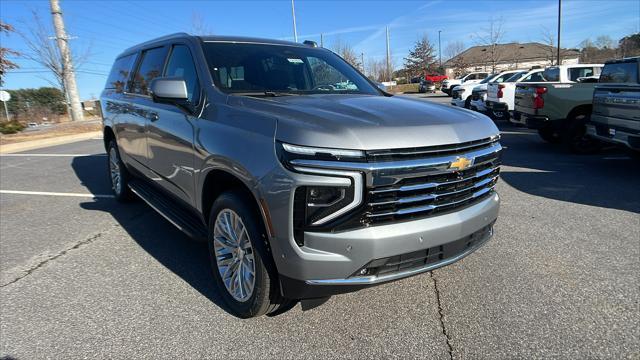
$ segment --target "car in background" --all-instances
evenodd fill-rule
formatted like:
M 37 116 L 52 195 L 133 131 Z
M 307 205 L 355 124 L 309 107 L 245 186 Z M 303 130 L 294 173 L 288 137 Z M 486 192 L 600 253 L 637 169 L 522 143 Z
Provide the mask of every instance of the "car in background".
M 500 83 L 505 81 L 520 70 L 508 70 L 510 71 L 505 71 L 493 77 L 490 81 L 484 82 L 484 81 L 477 85 L 472 89 L 470 105 L 470 109 L 476 111 L 486 114 L 487 112 L 486 103 L 488 82 L 495 82 Z
M 424 80 L 429 81 L 433 82 L 431 83 L 436 83 L 441 82 L 449 78 L 447 77 L 449 76 L 437 74 L 427 74 L 426 76 L 425 74 Z
M 640 154 L 640 57 L 636 57 L 618 60 L 613 60 L 606 62 L 594 91 L 593 96 L 593 108 L 590 120 L 587 124 L 587 134 L 592 137 L 605 142 L 624 146 L 635 151 L 636 155 Z
M 435 85 L 432 81 L 426 80 L 421 80 L 420 84 L 419 85 L 419 93 L 435 93 L 436 89 Z
M 504 81 L 503 79 L 510 77 L 515 71 L 502 72 L 504 73 L 494 74 L 490 75 L 479 83 L 468 83 L 466 82 L 453 88 L 452 95 L 451 105 L 471 109 L 472 91 L 480 84 L 486 86 L 485 84 L 495 81 Z
M 543 69 L 535 69 L 530 71 L 522 70 L 517 72 L 501 83 L 491 83 L 487 85 L 487 99 L 485 103 L 488 112 L 491 117 L 496 120 L 510 120 L 511 116 L 510 112 L 514 110 L 514 98 L 516 83 L 519 82 L 535 82 L 544 81 L 542 75 Z
M 450 96 L 452 95 L 452 91 L 455 86 L 465 83 L 478 83 L 485 79 L 485 78 L 489 76 L 489 72 L 473 72 L 468 74 L 467 74 L 462 77 L 458 79 L 448 79 L 443 81 L 441 86 L 441 90 L 445 93 Z
M 596 152 L 600 147 L 601 143 L 586 135 L 586 125 L 591 115 L 594 89 L 597 83 L 587 82 L 581 83 L 576 81 L 580 78 L 599 75 L 602 69 L 603 64 L 576 64 L 574 65 L 565 65 L 547 68 L 542 75 L 546 82 L 522 82 L 516 85 L 514 104 L 515 104 L 514 121 L 521 123 L 532 129 L 536 129 L 543 140 L 552 143 L 563 143 L 573 152 L 582 154 Z

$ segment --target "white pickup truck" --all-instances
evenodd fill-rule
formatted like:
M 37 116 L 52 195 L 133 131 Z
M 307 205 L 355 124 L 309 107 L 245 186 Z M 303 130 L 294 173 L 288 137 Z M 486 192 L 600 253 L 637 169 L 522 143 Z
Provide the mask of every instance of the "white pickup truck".
M 452 99 L 452 105 L 461 106 L 484 113 L 486 110 L 485 103 L 486 99 L 487 87 L 489 83 L 501 83 L 522 70 L 508 70 L 489 77 L 477 84 L 470 84 L 468 85 L 464 84 L 457 86 L 454 90 L 454 99 Z
M 441 89 L 443 92 L 450 96 L 452 95 L 452 91 L 455 86 L 468 83 L 471 84 L 476 84 L 480 82 L 486 78 L 490 75 L 488 72 L 472 72 L 458 79 L 447 79 L 442 82 Z
M 528 71 L 520 71 L 516 73 L 502 83 L 489 83 L 487 86 L 487 95 L 486 106 L 489 116 L 495 119 L 502 120 L 509 120 L 511 117 L 510 113 L 514 108 L 514 102 L 516 83 L 519 82 L 538 82 L 545 81 L 542 75 L 543 69 L 536 69 Z

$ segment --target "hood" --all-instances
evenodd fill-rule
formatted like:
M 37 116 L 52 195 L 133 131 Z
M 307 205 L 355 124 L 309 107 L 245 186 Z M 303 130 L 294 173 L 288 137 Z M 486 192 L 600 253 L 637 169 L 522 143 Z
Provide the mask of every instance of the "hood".
M 308 96 L 286 96 L 271 98 L 257 98 L 234 96 L 229 96 L 229 105 L 246 107 L 277 119 L 276 140 L 299 145 L 367 150 L 418 147 L 460 143 L 488 137 L 498 134 L 498 130 L 490 119 L 481 114 L 444 105 L 397 96 L 390 97 L 367 95 L 310 95 Z

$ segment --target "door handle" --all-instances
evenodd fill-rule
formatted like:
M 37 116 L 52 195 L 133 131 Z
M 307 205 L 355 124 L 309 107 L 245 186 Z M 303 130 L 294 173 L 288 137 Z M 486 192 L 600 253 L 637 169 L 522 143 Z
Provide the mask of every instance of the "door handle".
M 149 115 L 149 119 L 154 122 L 155 121 L 159 120 L 159 115 L 156 113 L 150 113 Z

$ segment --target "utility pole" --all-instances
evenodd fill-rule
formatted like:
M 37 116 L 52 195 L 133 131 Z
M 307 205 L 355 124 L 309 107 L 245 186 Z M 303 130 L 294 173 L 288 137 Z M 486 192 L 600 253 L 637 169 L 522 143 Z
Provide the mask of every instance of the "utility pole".
M 561 0 L 558 0 L 558 31 L 557 36 L 558 40 L 557 49 L 557 65 L 561 65 L 562 64 L 560 55 L 561 51 L 560 43 L 561 29 Z
M 294 41 L 297 42 L 298 42 L 297 30 L 296 23 L 295 8 L 294 4 L 294 0 L 291 0 L 291 4 L 292 14 L 293 23 Z
M 69 37 L 67 36 L 62 15 L 62 12 L 59 4 L 59 0 L 50 0 L 51 13 L 55 30 L 57 43 L 61 56 L 63 71 L 63 76 L 67 95 L 71 108 L 71 117 L 72 121 L 79 121 L 83 120 L 83 114 L 78 92 L 73 64 L 70 50 L 68 44 Z
M 439 56 L 439 60 L 440 68 L 442 68 L 441 48 L 441 30 L 438 30 L 438 39 L 439 47 L 438 45 Z
M 361 52 L 361 62 L 363 75 L 365 72 L 365 67 L 364 58 L 364 54 L 365 53 Z
M 321 33 L 320 36 L 320 47 L 324 47 L 323 38 L 323 33 Z
M 389 32 L 389 28 L 387 25 L 386 30 L 386 60 L 388 79 L 386 80 L 391 81 L 392 76 L 391 71 L 390 52 L 390 41 Z

